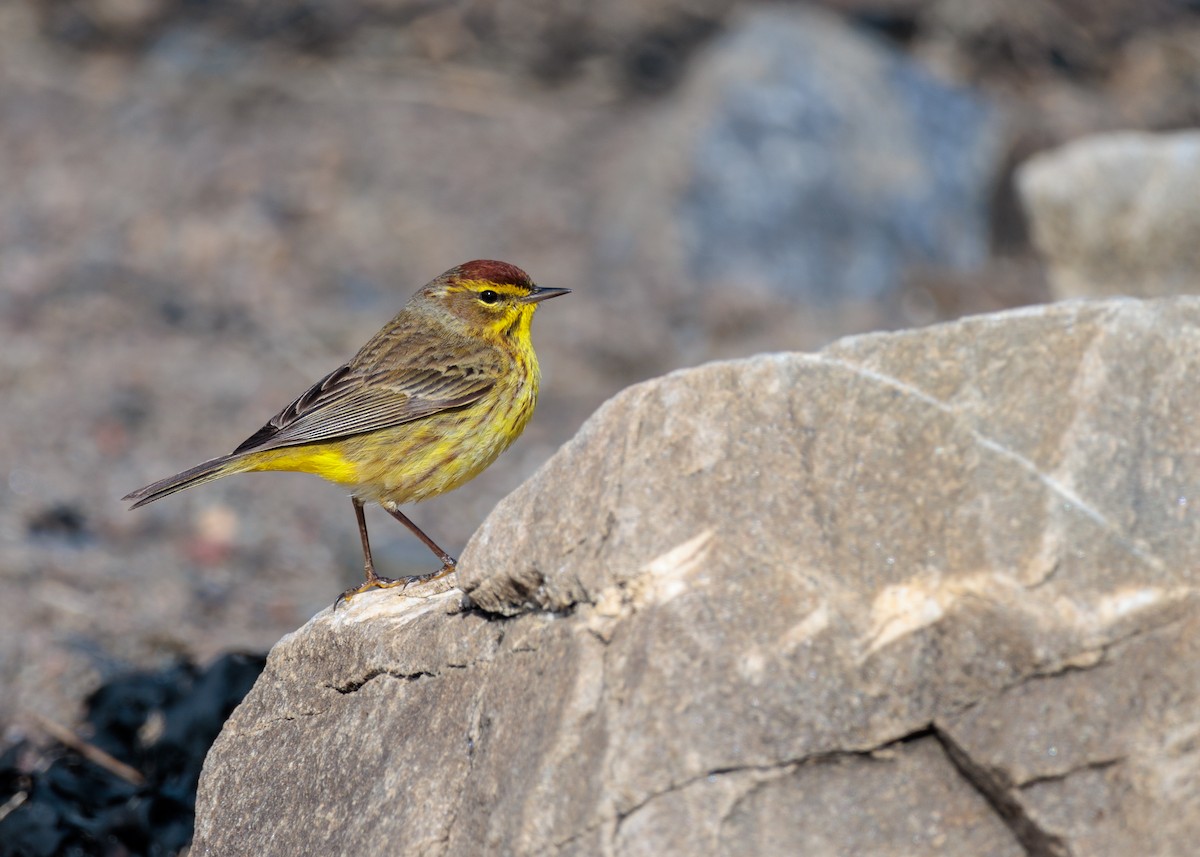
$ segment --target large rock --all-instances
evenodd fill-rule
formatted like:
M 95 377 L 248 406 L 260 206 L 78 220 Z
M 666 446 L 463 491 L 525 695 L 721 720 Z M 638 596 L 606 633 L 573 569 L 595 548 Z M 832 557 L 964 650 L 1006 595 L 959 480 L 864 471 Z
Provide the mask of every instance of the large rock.
M 602 201 L 608 213 L 599 245 L 597 267 L 605 272 L 625 263 L 638 272 L 653 271 L 665 282 L 696 283 L 705 291 L 751 286 L 766 293 L 821 304 L 877 298 L 894 292 L 912 269 L 970 269 L 982 265 L 988 254 L 990 200 L 1003 153 L 1000 117 L 977 93 L 943 82 L 886 43 L 819 9 L 781 6 L 754 9 L 736 16 L 729 30 L 699 55 L 676 103 L 654 113 L 640 146 L 629 151 L 628 180 L 612 184 Z
M 1086 138 L 1032 158 L 1018 171 L 1019 186 L 1037 247 L 1048 260 L 1051 285 L 1058 297 L 1129 295 L 1146 297 L 1200 293 L 1200 142 L 1200 131 L 1169 134 L 1123 133 Z
M 1196 573 L 1200 528 L 1192 510 L 1200 484 L 1200 402 L 1194 382 L 1200 358 L 1200 300 L 1058 304 L 912 332 L 847 339 L 816 355 L 780 354 L 686 370 L 631 388 L 606 404 L 546 466 L 495 510 L 462 556 L 458 591 L 410 597 L 380 591 L 323 614 L 276 645 L 263 676 L 210 751 L 200 786 L 195 854 L 972 854 L 1193 854 L 1200 822 L 1200 617 Z

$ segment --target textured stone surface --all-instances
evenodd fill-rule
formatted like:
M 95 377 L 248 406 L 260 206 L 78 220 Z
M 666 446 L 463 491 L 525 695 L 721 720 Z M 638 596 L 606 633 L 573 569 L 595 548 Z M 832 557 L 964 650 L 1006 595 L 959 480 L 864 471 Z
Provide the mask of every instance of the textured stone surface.
M 560 452 L 490 515 L 462 558 L 457 589 L 415 597 L 379 592 L 323 614 L 276 645 L 263 676 L 212 748 L 201 783 L 195 854 L 716 854 L 1129 854 L 1188 854 L 1199 832 L 1200 729 L 1195 497 L 1200 483 L 1200 425 L 1194 379 L 1200 356 L 1200 300 L 1076 302 L 986 317 L 918 331 L 845 340 L 816 355 L 780 354 L 686 370 L 629 389 L 606 404 Z
M 1019 171 L 1019 185 L 1037 246 L 1049 262 L 1051 284 L 1058 297 L 1123 295 L 1150 296 L 1200 293 L 1200 131 L 1169 134 L 1122 133 L 1085 138 L 1029 160 Z

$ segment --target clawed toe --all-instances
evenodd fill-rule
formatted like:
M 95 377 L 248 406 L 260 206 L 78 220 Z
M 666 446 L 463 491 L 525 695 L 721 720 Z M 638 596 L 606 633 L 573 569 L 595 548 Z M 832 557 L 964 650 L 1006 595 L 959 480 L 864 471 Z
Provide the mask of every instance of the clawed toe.
M 410 585 L 428 582 L 442 578 L 456 570 L 456 563 L 452 561 L 446 563 L 436 572 L 423 575 L 388 578 L 376 576 L 370 577 L 357 587 L 346 590 L 337 599 L 334 604 L 335 610 L 347 603 L 354 596 L 372 589 L 387 589 L 400 587 L 402 591 Z

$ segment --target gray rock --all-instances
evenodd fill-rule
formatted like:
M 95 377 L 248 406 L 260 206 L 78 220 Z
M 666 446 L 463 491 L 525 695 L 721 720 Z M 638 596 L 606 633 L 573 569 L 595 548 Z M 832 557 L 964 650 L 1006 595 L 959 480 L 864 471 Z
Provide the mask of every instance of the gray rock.
M 685 370 L 629 389 L 606 404 L 563 449 L 489 516 L 461 559 L 458 592 L 363 595 L 340 612 L 325 611 L 274 647 L 265 673 L 210 751 L 200 785 L 194 854 L 974 854 L 1190 854 L 1199 831 L 1200 615 L 1195 567 L 1200 529 L 1192 510 L 1200 480 L 1200 435 L 1194 379 L 1200 356 L 1200 299 L 1056 304 L 904 333 L 847 339 L 815 355 L 779 354 Z
M 1121 133 L 1086 138 L 1030 159 L 1018 171 L 1019 188 L 1037 247 L 1048 261 L 1051 286 L 1058 297 L 1105 296 L 1112 295 L 1157 296 L 1200 293 L 1200 143 L 1200 131 L 1169 134 Z
M 638 268 L 677 264 L 676 278 L 710 287 L 750 285 L 770 293 L 820 303 L 869 299 L 892 293 L 912 267 L 968 269 L 982 265 L 988 254 L 988 205 L 1002 147 L 998 114 L 975 93 L 946 84 L 886 44 L 817 9 L 773 7 L 746 12 L 700 57 L 676 105 L 656 118 L 629 171 L 636 179 L 614 185 L 602 265 L 607 270 L 627 256 L 638 259 Z

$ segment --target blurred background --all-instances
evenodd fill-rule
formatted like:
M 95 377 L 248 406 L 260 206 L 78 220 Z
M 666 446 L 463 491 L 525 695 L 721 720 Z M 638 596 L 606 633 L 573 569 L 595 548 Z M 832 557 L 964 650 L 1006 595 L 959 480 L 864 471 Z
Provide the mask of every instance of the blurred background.
M 236 445 L 309 384 L 348 357 L 428 279 L 469 258 L 498 258 L 523 266 L 540 284 L 576 290 L 539 311 L 534 332 L 546 379 L 538 412 L 526 435 L 489 472 L 458 492 L 407 511 L 455 555 L 491 508 L 554 451 L 602 401 L 629 384 L 679 367 L 770 350 L 811 350 L 847 333 L 915 326 L 1052 298 L 1016 189 L 1015 170 L 1031 155 L 1085 135 L 1115 129 L 1173 130 L 1200 124 L 1200 3 L 1190 0 L 839 0 L 771 5 L 735 0 L 338 0 L 8 0 L 0 5 L 0 604 L 0 725 L 4 744 L 38 732 L 39 717 L 75 725 L 85 695 L 122 671 L 237 650 L 264 651 L 363 575 L 352 508 L 340 490 L 308 476 L 241 475 L 130 513 L 119 496 Z M 377 510 L 368 511 L 378 564 L 385 575 L 430 570 L 432 557 L 404 530 Z

